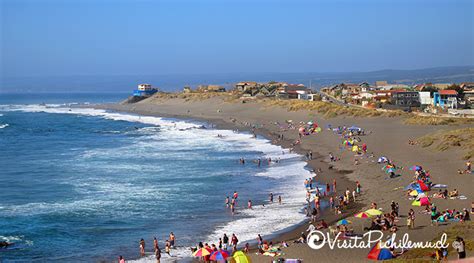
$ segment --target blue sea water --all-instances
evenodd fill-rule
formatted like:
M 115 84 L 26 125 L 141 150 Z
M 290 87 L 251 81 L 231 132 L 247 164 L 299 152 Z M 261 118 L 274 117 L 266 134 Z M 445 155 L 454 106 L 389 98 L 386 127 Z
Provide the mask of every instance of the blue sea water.
M 16 243 L 9 249 L 0 250 L 0 261 L 46 261 L 50 262 L 113 261 L 119 254 L 133 260 L 138 257 L 138 242 L 142 237 L 146 240 L 150 253 L 153 236 L 158 237 L 161 247 L 171 230 L 176 234 L 178 248 L 172 251 L 173 260 L 190 257 L 189 247 L 200 241 L 215 242 L 224 233 L 237 235 L 240 241 L 253 240 L 258 232 L 267 235 L 284 229 L 303 220 L 304 216 L 301 211 L 305 197 L 302 181 L 310 176 L 301 157 L 277 146 L 272 145 L 264 138 L 254 138 L 249 134 L 202 127 L 205 123 L 72 107 L 68 103 L 100 103 L 117 101 L 123 97 L 91 94 L 71 95 L 43 95 L 24 96 L 0 95 L 0 239 Z M 240 192 L 236 216 L 232 215 L 224 205 L 224 198 L 234 191 Z M 267 203 L 269 192 L 283 196 L 283 205 Z M 269 158 L 282 160 L 278 163 L 264 164 L 260 167 L 249 160 Z M 248 199 L 253 200 L 254 209 L 245 209 Z M 237 162 L 243 156 L 248 162 L 242 166 Z

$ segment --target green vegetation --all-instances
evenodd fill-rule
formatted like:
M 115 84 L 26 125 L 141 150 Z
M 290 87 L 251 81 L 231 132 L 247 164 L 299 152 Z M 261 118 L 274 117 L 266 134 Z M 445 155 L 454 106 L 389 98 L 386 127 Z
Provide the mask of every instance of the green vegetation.
M 412 114 L 409 118 L 405 119 L 404 122 L 405 124 L 416 125 L 450 125 L 467 124 L 474 123 L 474 119 L 460 118 L 439 117 L 427 116 L 423 116 Z
M 338 104 L 320 101 L 289 100 L 265 100 L 265 106 L 270 107 L 274 107 L 274 106 L 286 108 L 290 111 L 299 111 L 304 110 L 311 111 L 315 111 L 322 115 L 326 118 L 331 118 L 339 116 L 364 117 L 374 117 L 378 116 L 393 117 L 405 115 L 402 111 L 390 111 L 384 112 L 371 109 L 358 108 L 340 105 Z
M 442 234 L 445 233 L 447 234 L 447 241 L 450 245 L 448 249 L 448 255 L 457 255 L 457 253 L 451 245 L 455 240 L 458 236 L 463 238 L 466 244 L 466 250 L 470 251 L 474 250 L 474 222 L 469 221 L 463 223 L 457 224 L 453 226 L 438 234 L 432 241 L 433 242 L 440 240 Z M 411 249 L 395 260 L 389 262 L 433 262 L 433 260 L 430 256 L 434 251 L 434 249 L 425 249 L 418 248 L 414 249 Z
M 462 129 L 458 129 L 446 131 L 441 131 L 426 135 L 421 137 L 417 140 L 420 146 L 425 148 L 430 147 L 438 151 L 445 151 L 449 149 L 458 147 L 466 151 L 464 155 L 463 154 L 463 159 L 467 160 L 474 157 L 474 128 L 464 128 Z

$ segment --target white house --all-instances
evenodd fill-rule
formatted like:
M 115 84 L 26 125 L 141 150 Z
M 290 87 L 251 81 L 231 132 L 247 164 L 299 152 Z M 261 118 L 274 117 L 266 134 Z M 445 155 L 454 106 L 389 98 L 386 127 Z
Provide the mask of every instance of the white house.
M 433 99 L 429 91 L 425 92 L 419 92 L 419 97 L 421 105 L 432 105 L 433 103 Z

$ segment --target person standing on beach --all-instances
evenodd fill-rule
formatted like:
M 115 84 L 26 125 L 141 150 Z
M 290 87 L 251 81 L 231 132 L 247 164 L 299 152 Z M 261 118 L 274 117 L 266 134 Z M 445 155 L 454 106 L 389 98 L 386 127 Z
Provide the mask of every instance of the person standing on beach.
M 227 196 L 225 200 L 226 207 L 229 208 L 229 204 L 230 200 L 228 196 Z
M 260 250 L 262 248 L 263 244 L 263 239 L 259 233 L 257 236 L 258 249 Z
M 465 243 L 463 239 L 464 238 L 458 237 L 457 236 L 456 241 L 454 241 L 452 245 L 456 250 L 458 254 L 458 259 L 462 259 L 466 258 L 465 245 Z
M 250 200 L 248 200 L 248 208 L 251 209 L 252 209 L 252 201 Z
M 408 228 L 413 229 L 414 227 L 415 213 L 413 209 L 410 209 L 410 210 L 407 217 L 407 222 Z
M 145 256 L 145 242 L 143 238 L 142 238 L 139 243 L 140 250 L 140 254 L 142 257 Z
M 269 199 L 270 203 L 273 203 L 273 193 L 270 193 L 269 195 Z
M 330 186 L 328 182 L 326 185 L 326 195 L 329 195 L 330 191 Z
M 333 182 L 333 192 L 335 193 L 337 192 L 336 188 L 337 189 L 336 187 L 337 183 L 336 184 L 336 179 L 334 179 Z
M 281 206 L 282 203 L 282 199 L 280 194 L 278 197 L 278 201 Z
M 120 255 L 119 258 L 118 263 L 125 263 L 125 258 L 124 260 L 123 256 Z
M 165 245 L 165 253 L 167 253 L 171 258 L 170 252 L 171 248 L 171 244 L 170 244 L 169 240 L 166 240 Z
M 157 261 L 157 263 L 160 263 L 161 257 L 161 251 L 159 247 L 158 246 L 155 252 L 155 257 Z
M 223 249 L 226 250 L 227 250 L 228 245 L 229 243 L 229 239 L 227 235 L 226 234 L 225 232 L 222 239 L 223 243 Z
M 233 199 L 236 200 L 237 200 L 238 196 L 238 195 L 237 191 L 234 191 L 233 195 Z
M 175 236 L 173 232 L 171 232 L 169 236 L 170 247 L 173 248 L 175 248 Z
M 153 241 L 154 249 L 155 254 L 158 248 L 158 241 L 156 237 L 155 236 Z
M 236 251 L 237 249 L 238 240 L 237 236 L 233 233 L 232 235 L 231 242 L 233 249 L 233 251 Z

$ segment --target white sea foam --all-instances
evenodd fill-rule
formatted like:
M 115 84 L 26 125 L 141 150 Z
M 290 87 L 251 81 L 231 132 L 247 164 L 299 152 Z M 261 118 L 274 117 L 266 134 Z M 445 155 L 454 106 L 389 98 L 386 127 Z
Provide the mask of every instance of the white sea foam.
M 171 121 L 160 117 L 142 116 L 124 113 L 109 112 L 104 110 L 81 108 L 70 108 L 59 105 L 22 105 L 20 106 L 9 106 L 7 110 L 17 110 L 27 112 L 42 112 L 91 116 L 120 121 L 138 122 L 156 126 L 173 132 L 152 134 L 155 127 L 141 128 L 135 132 L 149 133 L 151 137 L 157 141 L 164 140 L 168 143 L 167 147 L 172 147 L 176 150 L 211 146 L 220 151 L 229 150 L 229 145 L 237 146 L 249 151 L 263 152 L 265 156 L 274 159 L 279 158 L 281 163 L 274 163 L 255 175 L 279 180 L 278 184 L 272 186 L 272 190 L 276 193 L 282 193 L 283 204 L 270 204 L 265 206 L 256 206 L 252 209 L 246 209 L 238 210 L 241 216 L 231 222 L 218 226 L 214 230 L 204 241 L 214 244 L 225 232 L 229 235 L 235 233 L 243 245 L 248 241 L 255 240 L 257 234 L 268 235 L 277 232 L 301 222 L 306 217 L 300 212 L 305 202 L 305 192 L 301 182 L 312 175 L 304 169 L 305 163 L 300 161 L 301 156 L 287 151 L 279 146 L 273 145 L 266 139 L 254 139 L 250 134 L 238 133 L 229 130 L 197 129 L 200 125 L 195 123 L 184 121 Z M 79 209 L 95 209 L 108 204 L 103 200 L 90 199 L 58 204 L 37 203 L 17 206 L 9 212 L 21 212 L 42 213 L 60 210 Z M 131 191 L 145 195 L 159 194 L 154 188 L 146 189 L 135 189 L 130 185 L 122 185 L 105 181 L 103 182 L 96 182 L 92 185 L 85 185 L 79 181 L 76 186 L 79 190 L 87 191 L 88 187 L 97 187 L 110 194 L 115 194 L 119 200 L 121 192 Z M 137 154 L 137 149 L 148 149 L 145 147 L 156 147 L 159 143 L 155 144 L 138 140 L 134 149 L 119 149 L 121 155 Z M 92 158 L 96 155 L 116 154 L 116 150 L 112 152 L 102 149 L 100 153 L 92 151 L 84 153 L 83 158 Z M 172 250 L 174 256 L 181 258 L 191 256 L 188 248 Z M 145 257 L 134 262 L 154 262 L 153 257 Z M 167 155 L 163 151 L 145 151 L 149 154 L 156 154 Z M 194 158 L 190 153 L 183 154 L 178 158 Z M 142 166 L 133 167 L 128 166 L 123 168 L 136 170 L 145 168 Z M 117 202 L 113 197 L 110 202 Z M 162 258 L 166 262 L 166 254 Z M 222 135 L 219 139 L 216 135 Z M 169 158 L 176 158 L 176 155 Z
M 9 124 L 0 124 L 0 129 L 1 129 L 5 128 L 9 126 Z

